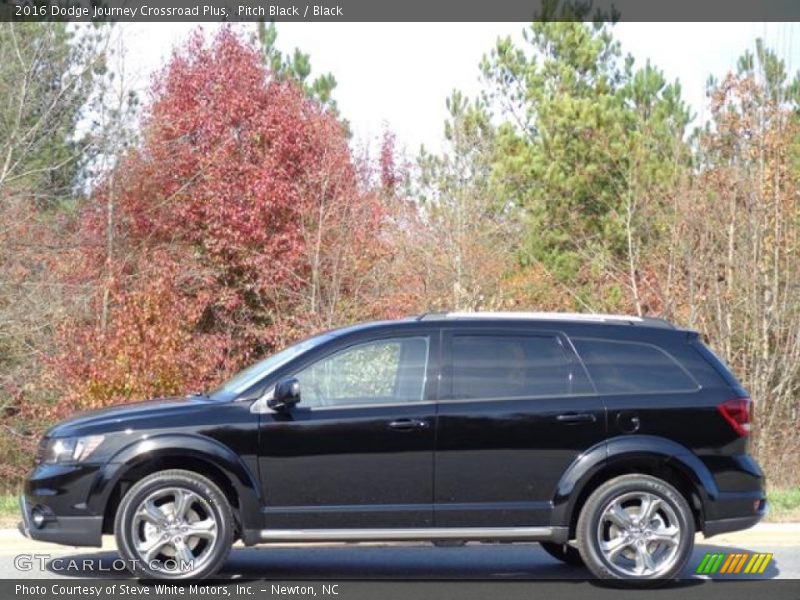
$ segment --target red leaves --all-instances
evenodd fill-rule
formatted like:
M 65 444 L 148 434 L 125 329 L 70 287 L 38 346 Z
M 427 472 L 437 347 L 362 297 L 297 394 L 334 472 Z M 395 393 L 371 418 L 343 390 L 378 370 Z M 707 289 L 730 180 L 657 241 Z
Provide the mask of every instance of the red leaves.
M 393 133 L 388 131 L 384 133 L 381 145 L 380 154 L 380 172 L 382 188 L 387 195 L 393 195 L 402 178 L 395 163 L 395 147 L 396 139 Z
M 110 302 L 114 307 L 115 321 L 105 329 L 95 326 L 71 328 L 69 332 L 70 352 L 60 363 L 61 372 L 73 386 L 61 406 L 66 409 L 99 407 L 110 402 L 144 398 L 156 395 L 181 393 L 188 390 L 202 388 L 215 374 L 215 370 L 226 361 L 215 334 L 195 332 L 193 325 L 200 321 L 204 304 L 208 301 L 208 293 L 202 289 L 202 281 L 189 281 L 183 272 L 184 266 L 162 251 L 154 251 L 149 258 L 158 264 L 152 278 L 144 278 L 126 291 L 112 285 Z M 193 287 L 192 293 L 185 292 Z
M 325 154 L 332 152 L 341 156 L 337 162 L 324 165 L 336 171 L 322 174 L 322 179 L 349 179 L 350 196 L 356 189 L 346 139 L 338 123 L 323 113 L 292 85 L 269 80 L 256 52 L 225 29 L 210 47 L 204 47 L 197 36 L 189 43 L 188 58 L 178 58 L 158 80 L 154 89 L 156 97 L 146 127 L 148 141 L 142 153 L 134 158 L 132 169 L 144 171 L 139 179 L 150 184 L 150 193 L 135 192 L 124 196 L 133 214 L 141 214 L 142 234 L 171 240 L 177 237 L 202 247 L 206 259 L 235 277 L 248 279 L 251 284 L 261 281 L 284 281 L 302 249 L 295 224 L 302 214 L 311 208 L 321 189 L 308 189 L 309 184 L 321 180 L 318 170 Z
M 121 159 L 116 171 L 96 194 L 82 218 L 84 272 L 77 275 L 97 286 L 92 319 L 71 324 L 62 334 L 63 350 L 57 364 L 69 384 L 68 406 L 91 406 L 207 386 L 235 368 L 273 350 L 273 346 L 325 323 L 314 316 L 325 303 L 329 318 L 356 289 L 359 275 L 370 263 L 363 258 L 376 243 L 382 213 L 375 197 L 360 192 L 345 132 L 339 123 L 290 83 L 275 81 L 261 63 L 258 50 L 226 28 L 208 44 L 198 32 L 155 80 L 140 147 Z M 112 211 L 112 228 L 108 230 L 108 210 Z

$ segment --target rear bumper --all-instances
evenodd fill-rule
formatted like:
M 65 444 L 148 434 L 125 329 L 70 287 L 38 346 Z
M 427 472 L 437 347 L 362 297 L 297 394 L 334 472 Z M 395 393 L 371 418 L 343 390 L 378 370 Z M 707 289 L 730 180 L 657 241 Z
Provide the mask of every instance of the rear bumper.
M 73 546 L 89 546 L 100 547 L 102 543 L 102 536 L 103 516 L 57 516 L 48 511 L 44 521 L 40 526 L 34 525 L 31 512 L 38 506 L 31 506 L 24 495 L 20 499 L 22 519 L 18 526 L 21 533 L 27 538 L 40 541 Z
M 751 515 L 731 517 L 704 521 L 703 532 L 705 537 L 709 537 L 720 534 L 747 529 L 759 523 L 768 512 L 768 504 L 766 500 L 762 499 L 758 510 Z
M 764 474 L 755 460 L 749 454 L 739 454 L 734 456 L 706 458 L 706 462 L 713 474 L 715 487 L 706 487 L 706 496 L 703 503 L 703 522 L 702 531 L 706 537 L 749 528 L 757 524 L 769 512 L 764 487 Z

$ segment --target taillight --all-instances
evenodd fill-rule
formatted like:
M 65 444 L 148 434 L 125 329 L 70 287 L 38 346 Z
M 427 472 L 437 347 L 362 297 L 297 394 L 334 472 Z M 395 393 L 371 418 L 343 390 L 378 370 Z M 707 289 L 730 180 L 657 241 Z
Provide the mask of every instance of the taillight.
M 743 436 L 749 435 L 751 427 L 752 411 L 752 402 L 750 398 L 737 398 L 726 401 L 719 405 L 719 410 L 722 415 L 734 429 L 738 435 Z

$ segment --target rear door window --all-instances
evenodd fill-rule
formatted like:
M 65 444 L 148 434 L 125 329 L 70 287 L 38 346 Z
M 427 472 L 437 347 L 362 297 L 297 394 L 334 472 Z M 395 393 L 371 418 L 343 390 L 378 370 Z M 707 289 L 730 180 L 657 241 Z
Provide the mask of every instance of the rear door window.
M 663 349 L 651 344 L 638 342 L 580 338 L 571 338 L 599 393 L 604 394 L 696 391 L 700 386 L 684 367 Z
M 588 391 L 588 382 L 583 376 L 579 384 L 574 380 L 572 372 L 573 364 L 556 336 L 533 335 L 529 336 L 505 335 L 457 335 L 452 337 L 453 388 L 452 399 L 504 399 L 563 396 Z

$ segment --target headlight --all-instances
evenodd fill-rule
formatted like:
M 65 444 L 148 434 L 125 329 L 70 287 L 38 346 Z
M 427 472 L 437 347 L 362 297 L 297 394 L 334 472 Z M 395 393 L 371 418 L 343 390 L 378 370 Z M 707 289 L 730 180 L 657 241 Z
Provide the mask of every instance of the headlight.
M 90 456 L 100 445 L 104 441 L 104 436 L 100 435 L 93 436 L 66 438 L 57 438 L 49 440 L 43 456 L 43 462 L 52 464 L 58 463 L 81 462 Z

